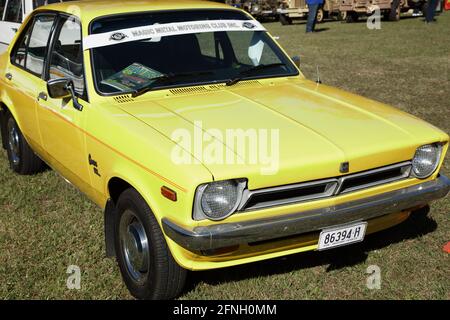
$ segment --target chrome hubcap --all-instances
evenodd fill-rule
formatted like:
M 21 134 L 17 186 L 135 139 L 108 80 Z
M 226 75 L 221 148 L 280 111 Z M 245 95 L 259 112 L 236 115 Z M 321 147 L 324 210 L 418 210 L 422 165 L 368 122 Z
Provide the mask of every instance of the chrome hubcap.
M 7 131 L 8 129 L 8 142 L 9 148 L 11 155 L 11 159 L 14 165 L 18 164 L 20 160 L 20 152 L 19 133 L 17 127 L 14 120 L 11 117 L 8 122 Z
M 120 226 L 120 241 L 122 249 L 122 253 L 124 258 L 128 273 L 137 283 L 142 283 L 145 279 L 149 271 L 149 246 L 148 241 L 143 224 L 135 214 L 130 210 L 126 210 L 121 217 Z

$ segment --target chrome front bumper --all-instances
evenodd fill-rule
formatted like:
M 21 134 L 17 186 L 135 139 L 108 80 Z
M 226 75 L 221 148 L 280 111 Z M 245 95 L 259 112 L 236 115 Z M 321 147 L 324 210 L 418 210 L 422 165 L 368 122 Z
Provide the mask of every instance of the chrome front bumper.
M 181 227 L 166 218 L 162 220 L 163 230 L 167 236 L 181 246 L 192 251 L 208 250 L 222 248 L 241 244 L 269 240 L 321 230 L 328 227 L 359 221 L 364 221 L 427 204 L 432 201 L 445 197 L 450 189 L 450 179 L 441 174 L 437 179 L 402 189 L 385 193 L 378 195 L 333 206 L 281 216 L 235 223 L 224 223 L 208 226 L 196 227 L 189 230 Z

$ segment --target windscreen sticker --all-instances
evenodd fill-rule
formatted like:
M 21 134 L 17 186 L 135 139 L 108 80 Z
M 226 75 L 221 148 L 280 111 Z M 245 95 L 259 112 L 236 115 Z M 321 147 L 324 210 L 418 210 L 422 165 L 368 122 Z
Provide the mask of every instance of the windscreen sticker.
M 261 38 L 258 33 L 255 33 L 252 38 L 250 45 L 248 49 L 248 55 L 252 62 L 254 66 L 255 66 L 259 65 L 263 54 L 264 46 L 265 46 L 264 42 Z
M 90 35 L 84 38 L 83 43 L 84 50 L 100 47 L 103 47 L 127 42 L 144 40 L 156 38 L 186 34 L 231 31 L 266 31 L 262 24 L 254 20 L 205 20 L 203 21 L 198 21 L 182 22 L 162 24 L 157 24 L 119 30 L 103 33 Z

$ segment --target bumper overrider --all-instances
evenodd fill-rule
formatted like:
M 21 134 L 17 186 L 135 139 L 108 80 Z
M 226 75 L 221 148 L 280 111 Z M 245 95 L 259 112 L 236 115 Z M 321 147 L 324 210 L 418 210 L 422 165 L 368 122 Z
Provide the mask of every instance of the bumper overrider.
M 187 229 L 179 226 L 168 219 L 163 218 L 162 223 L 163 229 L 166 235 L 179 245 L 191 251 L 196 251 L 216 249 L 247 243 L 269 240 L 302 234 L 321 230 L 328 227 L 360 221 L 364 221 L 428 204 L 430 202 L 445 197 L 450 190 L 450 179 L 441 174 L 437 179 L 386 193 L 329 207 L 300 212 L 293 214 L 236 223 L 224 223 Z

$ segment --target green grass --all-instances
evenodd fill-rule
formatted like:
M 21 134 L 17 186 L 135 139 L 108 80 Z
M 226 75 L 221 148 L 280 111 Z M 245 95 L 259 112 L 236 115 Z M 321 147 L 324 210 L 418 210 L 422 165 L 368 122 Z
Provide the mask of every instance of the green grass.
M 182 299 L 425 299 L 450 299 L 449 255 L 442 251 L 442 246 L 450 240 L 449 225 L 450 197 L 433 204 L 429 218 L 413 218 L 394 228 L 369 237 L 364 243 L 322 253 L 312 252 L 231 268 L 206 272 L 190 273 L 188 285 Z M 32 177 L 23 177 L 13 174 L 8 167 L 4 151 L 0 153 L 0 299 L 127 299 L 131 298 L 122 282 L 115 261 L 104 258 L 102 211 L 90 202 L 51 170 Z M 290 55 L 301 55 L 302 69 L 307 77 L 315 78 L 316 65 L 319 65 L 323 83 L 339 87 L 395 106 L 420 117 L 448 132 L 450 128 L 450 35 L 450 13 L 438 16 L 438 24 L 425 26 L 421 19 L 404 19 L 398 23 L 382 23 L 382 30 L 367 30 L 365 23 L 346 24 L 337 22 L 328 22 L 318 26 L 329 30 L 306 36 L 304 23 L 283 27 L 277 23 L 265 24 Z M 382 283 L 380 291 L 366 289 L 367 267 L 373 263 L 381 268 Z M 81 290 L 66 289 L 67 267 L 72 264 L 80 266 L 82 274 Z M 450 175 L 450 164 L 447 156 L 443 172 Z

